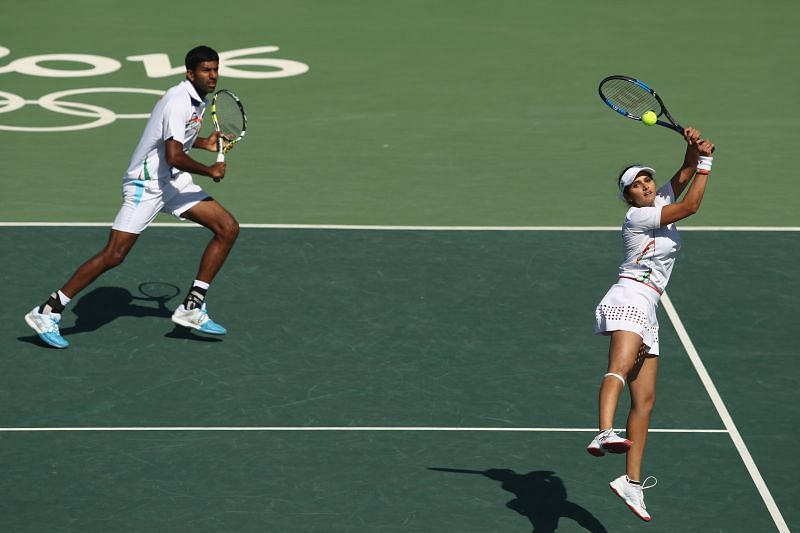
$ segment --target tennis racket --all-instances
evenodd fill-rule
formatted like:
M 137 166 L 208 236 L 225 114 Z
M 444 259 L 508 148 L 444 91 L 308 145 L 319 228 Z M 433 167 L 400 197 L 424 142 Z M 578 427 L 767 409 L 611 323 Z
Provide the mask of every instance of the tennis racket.
M 229 150 L 245 136 L 247 124 L 247 118 L 241 101 L 234 93 L 228 90 L 220 90 L 214 94 L 211 104 L 211 112 L 213 124 L 216 131 L 220 133 L 217 142 L 217 162 L 223 162 Z
M 613 75 L 605 78 L 600 82 L 598 90 L 601 98 L 609 107 L 621 115 L 631 119 L 641 121 L 644 113 L 652 110 L 659 118 L 655 124 L 674 130 L 683 136 L 683 127 L 676 122 L 667 109 L 659 95 L 642 81 L 628 76 L 620 75 Z

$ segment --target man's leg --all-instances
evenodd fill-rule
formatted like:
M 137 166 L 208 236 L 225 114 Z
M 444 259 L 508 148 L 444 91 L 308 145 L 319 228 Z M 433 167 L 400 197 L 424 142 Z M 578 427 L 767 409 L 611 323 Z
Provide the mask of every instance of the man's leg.
M 68 342 L 60 336 L 59 327 L 61 313 L 68 302 L 91 283 L 106 271 L 121 264 L 137 240 L 138 234 L 124 232 L 112 229 L 107 243 L 103 249 L 79 267 L 63 287 L 58 291 L 52 294 L 48 300 L 41 305 L 36 307 L 24 317 L 26 321 L 45 343 L 58 348 L 67 348 Z
M 207 246 L 202 256 L 196 277 L 182 305 L 177 308 L 173 315 L 172 320 L 177 324 L 207 333 L 222 335 L 226 333 L 225 328 L 214 322 L 207 315 L 204 303 L 206 293 L 211 283 L 221 268 L 234 244 L 239 232 L 239 224 L 231 214 L 220 204 L 211 198 L 207 198 L 181 214 L 182 217 L 193 221 L 211 230 L 214 234 Z
M 185 212 L 181 216 L 197 223 L 211 230 L 215 234 L 207 246 L 202 256 L 196 278 L 210 284 L 224 263 L 239 234 L 239 225 L 235 218 L 219 203 L 213 199 L 209 198 L 196 204 Z
M 63 287 L 61 291 L 70 298 L 74 298 L 78 293 L 107 271 L 121 264 L 134 245 L 139 235 L 112 229 L 106 246 L 97 254 L 79 267 Z

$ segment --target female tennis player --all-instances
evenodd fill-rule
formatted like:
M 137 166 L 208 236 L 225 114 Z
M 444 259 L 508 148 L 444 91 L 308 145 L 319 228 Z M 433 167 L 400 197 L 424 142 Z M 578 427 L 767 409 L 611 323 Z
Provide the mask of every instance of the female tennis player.
M 658 326 L 656 311 L 661 296 L 667 285 L 681 242 L 675 223 L 696 213 L 701 205 L 713 159 L 714 143 L 701 137 L 699 130 L 687 127 L 683 133 L 687 145 L 683 165 L 667 183 L 657 189 L 654 169 L 636 163 L 624 168 L 618 179 L 619 194 L 629 205 L 622 227 L 624 258 L 619 268 L 619 279 L 609 290 L 596 308 L 595 333 L 610 336 L 607 372 L 601 384 L 599 396 L 599 433 L 587 447 L 589 454 L 602 457 L 605 453 L 627 453 L 626 473 L 610 483 L 611 488 L 640 519 L 651 520 L 645 506 L 642 489 L 655 485 L 655 478 L 649 477 L 641 482 L 641 466 L 655 396 L 659 349 Z M 625 439 L 613 430 L 615 413 L 622 390 L 627 382 L 632 404 L 627 420 Z M 677 201 L 685 189 L 687 194 Z

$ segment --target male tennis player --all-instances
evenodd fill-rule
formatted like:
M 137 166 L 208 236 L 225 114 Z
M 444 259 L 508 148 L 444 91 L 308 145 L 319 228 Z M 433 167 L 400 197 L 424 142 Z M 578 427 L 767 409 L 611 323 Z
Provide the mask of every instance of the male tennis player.
M 238 236 L 239 225 L 231 214 L 193 182 L 191 174 L 199 174 L 218 180 L 224 178 L 226 167 L 224 161 L 207 166 L 190 157 L 189 152 L 194 147 L 216 152 L 218 133 L 214 132 L 208 137 L 198 137 L 207 103 L 205 96 L 215 90 L 218 77 L 219 58 L 217 52 L 206 46 L 198 46 L 188 52 L 185 58 L 186 79 L 168 90 L 155 106 L 132 157 L 122 183 L 123 203 L 113 224 L 107 244 L 100 252 L 80 266 L 61 289 L 51 294 L 50 298 L 25 316 L 26 321 L 45 343 L 57 348 L 65 348 L 70 344 L 60 335 L 59 326 L 61 314 L 71 299 L 106 271 L 121 264 L 137 240 L 138 236 L 155 218 L 159 212 L 167 212 L 183 219 L 189 219 L 211 230 L 213 235 L 202 256 L 196 277 L 185 299 L 172 316 L 172 321 L 182 326 L 215 335 L 226 334 L 226 329 L 209 318 L 204 300 L 210 284 L 222 266 Z

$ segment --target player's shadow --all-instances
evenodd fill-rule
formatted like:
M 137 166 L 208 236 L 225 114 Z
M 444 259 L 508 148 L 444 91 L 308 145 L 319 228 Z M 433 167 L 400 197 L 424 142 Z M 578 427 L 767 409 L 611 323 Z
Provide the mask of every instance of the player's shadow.
M 140 291 L 143 286 L 154 287 L 159 291 L 149 295 L 135 296 L 125 288 L 108 286 L 95 288 L 77 299 L 69 310 L 75 317 L 74 326 L 62 327 L 60 331 L 63 336 L 79 333 L 95 331 L 121 317 L 153 317 L 169 319 L 173 312 L 166 304 L 179 294 L 179 288 L 171 284 L 159 282 L 148 282 L 140 285 Z M 188 329 L 172 324 L 175 328 L 164 336 L 169 338 L 188 339 L 204 342 L 219 342 L 221 339 L 202 337 L 193 333 Z M 41 340 L 36 335 L 20 338 L 21 341 L 42 344 Z
M 154 317 L 167 318 L 171 317 L 171 311 L 165 306 L 168 300 L 146 297 L 135 296 L 125 288 L 117 287 L 98 287 L 79 298 L 70 310 L 75 316 L 75 325 L 61 329 L 62 336 L 78 333 L 95 331 L 121 317 Z M 138 301 L 155 303 L 157 305 L 140 305 Z
M 535 533 L 554 533 L 557 529 L 561 518 L 570 518 L 589 532 L 596 533 L 607 533 L 606 529 L 591 512 L 577 504 L 568 500 L 566 488 L 562 480 L 551 471 L 533 471 L 526 474 L 520 474 L 508 469 L 473 470 L 432 467 L 428 470 L 453 473 L 470 474 L 478 474 L 494 481 L 500 482 L 502 489 L 514 494 L 515 498 L 507 503 L 506 506 L 529 519 Z

